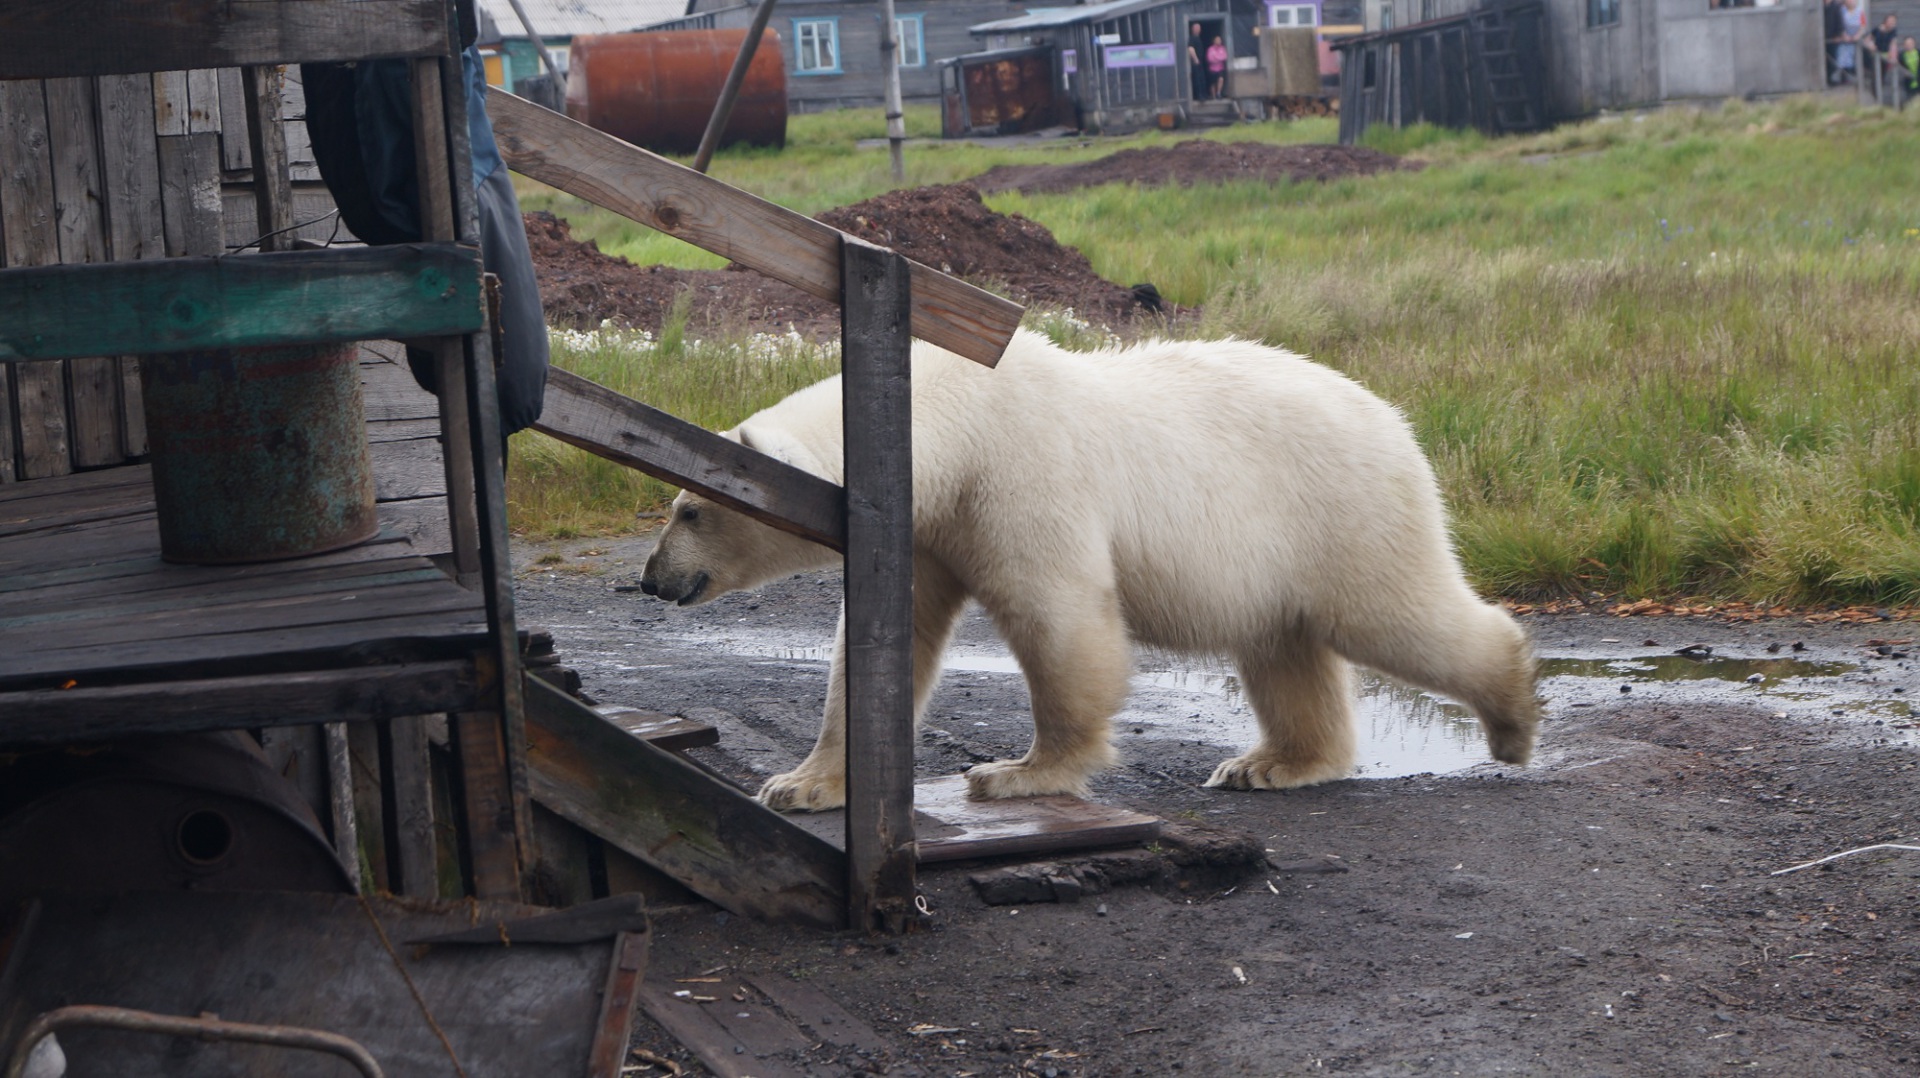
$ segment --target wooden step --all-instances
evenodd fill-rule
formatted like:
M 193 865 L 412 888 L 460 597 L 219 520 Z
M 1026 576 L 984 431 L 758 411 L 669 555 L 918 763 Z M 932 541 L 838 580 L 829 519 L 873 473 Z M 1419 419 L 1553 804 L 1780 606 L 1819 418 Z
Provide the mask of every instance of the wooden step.
M 719 741 L 719 732 L 712 725 L 678 716 L 667 715 L 623 706 L 598 706 L 593 709 L 603 718 L 631 734 L 660 748 L 676 752 L 692 748 L 714 745 Z
M 1046 853 L 1149 841 L 1159 835 L 1163 822 L 1156 817 L 1063 795 L 984 801 L 969 800 L 965 776 L 955 775 L 915 783 L 915 827 L 919 861 L 927 863 L 1019 854 Z M 845 812 L 837 811 L 788 814 L 787 819 L 838 848 L 844 848 Z

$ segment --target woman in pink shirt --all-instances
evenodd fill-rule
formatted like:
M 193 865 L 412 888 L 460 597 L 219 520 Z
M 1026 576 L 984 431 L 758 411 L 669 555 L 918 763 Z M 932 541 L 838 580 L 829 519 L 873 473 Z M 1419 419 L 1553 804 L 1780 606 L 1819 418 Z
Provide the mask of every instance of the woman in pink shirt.
M 1215 36 L 1211 45 L 1207 48 L 1206 55 L 1207 64 L 1211 79 L 1211 97 L 1217 99 L 1224 96 L 1225 73 L 1227 62 L 1227 51 L 1220 36 Z

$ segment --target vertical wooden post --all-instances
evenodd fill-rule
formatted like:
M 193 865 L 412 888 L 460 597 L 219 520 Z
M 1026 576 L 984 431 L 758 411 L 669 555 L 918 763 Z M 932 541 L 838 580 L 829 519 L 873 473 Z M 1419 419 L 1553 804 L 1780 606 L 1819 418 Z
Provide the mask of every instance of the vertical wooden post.
M 424 716 L 400 716 L 382 724 L 382 778 L 388 810 L 385 816 L 394 875 L 393 892 L 423 898 L 439 897 L 432 794 L 429 739 Z
M 284 72 L 277 66 L 246 67 L 242 73 L 248 142 L 254 174 L 256 223 L 260 237 L 259 248 L 262 252 L 291 250 L 294 237 L 291 184 L 288 172 L 288 153 L 281 119 Z
M 912 487 L 909 349 L 910 300 L 907 261 L 899 254 L 847 237 L 842 248 L 843 415 L 847 514 L 845 585 L 847 793 L 846 844 L 849 862 L 849 926 L 874 931 L 902 931 L 913 919 L 917 883 L 913 816 L 912 551 Z
M 461 737 L 462 782 L 470 808 L 491 801 L 504 810 L 501 863 L 517 866 L 513 889 L 524 894 L 524 872 L 537 861 L 528 770 L 523 671 L 513 603 L 511 562 L 505 503 L 505 442 L 500 426 L 492 344 L 488 334 L 480 331 L 462 339 L 465 393 L 457 397 L 448 381 L 439 385 L 443 417 L 464 408 L 466 444 L 455 447 L 452 427 L 446 431 L 448 456 L 463 452 L 470 462 L 470 485 L 481 590 L 485 598 L 493 643 L 487 656 L 498 710 L 457 716 L 455 726 Z M 429 145 L 425 128 L 416 128 L 416 154 L 425 162 L 432 154 L 445 163 L 444 175 L 454 239 L 463 245 L 480 246 L 478 203 L 469 139 L 467 83 L 460 53 L 438 58 L 442 140 Z M 476 888 L 504 891 L 505 882 L 481 883 L 482 859 L 475 853 Z M 420 86 L 416 86 L 416 120 L 432 109 Z M 414 75 L 421 78 L 425 65 L 415 65 Z M 459 495 L 449 489 L 450 508 Z M 423 201 L 438 197 L 423 189 Z M 422 179 L 433 165 L 422 163 Z

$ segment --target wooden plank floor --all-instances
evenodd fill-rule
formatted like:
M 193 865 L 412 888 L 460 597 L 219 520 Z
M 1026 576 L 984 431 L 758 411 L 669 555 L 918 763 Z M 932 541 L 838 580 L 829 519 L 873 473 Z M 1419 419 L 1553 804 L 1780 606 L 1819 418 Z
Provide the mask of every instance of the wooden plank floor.
M 377 539 L 344 551 L 278 562 L 233 566 L 181 566 L 161 562 L 149 467 L 136 465 L 0 486 L 0 694 L 8 691 L 252 674 L 467 656 L 488 639 L 483 597 L 456 584 L 429 557 L 447 550 L 444 487 L 434 398 L 415 387 L 394 345 L 364 349 L 362 361 L 382 529 Z

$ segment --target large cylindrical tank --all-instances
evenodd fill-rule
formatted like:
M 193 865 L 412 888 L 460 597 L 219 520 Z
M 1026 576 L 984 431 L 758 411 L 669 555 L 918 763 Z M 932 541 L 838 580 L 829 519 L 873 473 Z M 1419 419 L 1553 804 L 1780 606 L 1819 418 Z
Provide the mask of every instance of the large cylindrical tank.
M 652 151 L 690 153 L 697 149 L 747 30 L 723 29 L 576 36 L 571 43 L 566 99 L 567 116 Z M 750 65 L 721 143 L 784 146 L 787 112 L 786 77 L 780 37 L 769 28 L 764 35 Z

